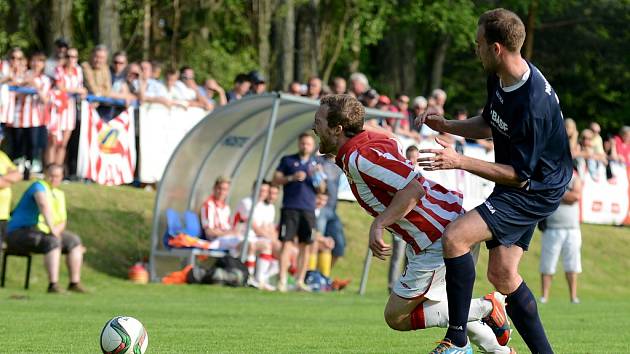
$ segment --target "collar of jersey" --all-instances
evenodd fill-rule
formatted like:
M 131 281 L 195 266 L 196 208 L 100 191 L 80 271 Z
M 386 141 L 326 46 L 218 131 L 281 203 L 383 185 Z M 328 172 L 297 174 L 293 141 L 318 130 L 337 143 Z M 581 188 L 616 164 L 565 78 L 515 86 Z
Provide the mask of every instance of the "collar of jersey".
M 338 166 L 343 167 L 343 156 L 354 147 L 362 144 L 369 141 L 368 131 L 363 131 L 346 142 L 339 150 L 336 157 L 336 162 Z

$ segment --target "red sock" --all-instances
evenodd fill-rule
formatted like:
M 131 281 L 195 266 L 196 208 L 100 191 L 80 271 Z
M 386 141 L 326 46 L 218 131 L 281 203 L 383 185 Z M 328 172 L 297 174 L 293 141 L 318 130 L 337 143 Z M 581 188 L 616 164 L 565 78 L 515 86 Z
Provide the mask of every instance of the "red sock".
M 411 326 L 412 330 L 424 329 L 425 327 L 425 319 L 424 314 L 423 303 L 421 303 L 411 312 L 410 316 L 411 322 Z

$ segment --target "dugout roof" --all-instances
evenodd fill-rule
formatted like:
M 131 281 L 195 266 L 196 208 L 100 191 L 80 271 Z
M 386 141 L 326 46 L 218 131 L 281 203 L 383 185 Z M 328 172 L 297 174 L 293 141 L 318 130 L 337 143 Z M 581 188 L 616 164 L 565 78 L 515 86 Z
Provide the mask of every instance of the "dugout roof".
M 318 101 L 281 93 L 271 93 L 262 95 L 250 96 L 218 108 L 197 124 L 183 139 L 173 153 L 167 165 L 157 191 L 154 209 L 152 228 L 152 253 L 157 250 L 163 250 L 162 237 L 166 229 L 165 212 L 168 207 L 179 211 L 190 210 L 198 212 L 202 203 L 211 194 L 214 181 L 220 175 L 229 176 L 232 180 L 232 189 L 228 200 L 233 211 L 239 199 L 252 194 L 252 187 L 261 167 L 262 177 L 270 179 L 281 157 L 285 155 L 297 152 L 297 137 L 303 132 L 310 130 L 314 119 L 314 115 L 319 105 Z M 376 118 L 402 118 L 402 114 L 368 109 L 365 116 Z M 264 164 L 260 166 L 268 136 L 271 137 Z M 276 115 L 273 117 L 274 105 L 277 105 Z

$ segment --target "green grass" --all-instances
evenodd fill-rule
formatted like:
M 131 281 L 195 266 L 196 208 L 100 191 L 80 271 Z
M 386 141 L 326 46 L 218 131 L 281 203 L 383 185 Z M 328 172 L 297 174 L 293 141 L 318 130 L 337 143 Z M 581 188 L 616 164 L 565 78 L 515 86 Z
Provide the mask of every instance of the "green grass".
M 67 194 L 71 230 L 80 234 L 89 250 L 84 271 L 84 283 L 92 292 L 86 295 L 77 294 L 45 295 L 46 280 L 40 255 L 35 257 L 30 291 L 21 290 L 25 263 L 23 259 L 10 258 L 7 287 L 0 290 L 0 352 L 61 353 L 94 353 L 99 351 L 98 339 L 101 327 L 111 317 L 122 314 L 136 317 L 144 323 L 149 333 L 149 353 L 284 352 L 427 353 L 444 332 L 440 329 L 404 333 L 389 330 L 381 317 L 386 298 L 386 263 L 374 259 L 366 297 L 356 295 L 366 244 L 367 230 L 371 220 L 355 205 L 342 203 L 340 210 L 346 225 L 348 241 L 347 255 L 334 270 L 334 276 L 354 278 L 349 290 L 341 293 L 314 294 L 292 293 L 287 294 L 259 292 L 251 289 L 237 289 L 203 286 L 134 285 L 124 280 L 128 266 L 148 255 L 151 212 L 154 194 L 131 188 L 108 188 L 92 185 L 69 184 L 62 187 Z M 630 353 L 630 277 L 626 274 L 630 266 L 630 230 L 625 228 L 583 225 L 583 274 L 580 278 L 581 305 L 570 305 L 563 276 L 554 281 L 550 303 L 538 306 L 549 337 L 557 353 Z M 537 267 L 540 251 L 539 237 L 535 236 L 534 241 L 522 264 L 522 274 L 536 294 L 539 287 Z M 487 252 L 481 251 L 475 294 L 480 295 L 492 289 L 485 279 Z M 520 337 L 516 336 L 511 344 L 521 353 L 528 352 Z M 25 187 L 24 183 L 14 188 L 17 197 Z M 62 282 L 67 282 L 66 271 L 62 269 Z

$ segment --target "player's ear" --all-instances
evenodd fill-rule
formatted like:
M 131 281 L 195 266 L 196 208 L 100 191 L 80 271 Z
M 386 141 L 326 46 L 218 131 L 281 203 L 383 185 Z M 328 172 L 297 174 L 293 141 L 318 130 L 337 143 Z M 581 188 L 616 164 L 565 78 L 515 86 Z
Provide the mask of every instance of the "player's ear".
M 494 42 L 492 45 L 492 50 L 495 55 L 496 56 L 498 57 L 502 52 L 504 48 L 498 42 Z
M 344 133 L 343 126 L 339 125 L 337 125 L 336 127 L 335 125 L 334 131 L 334 135 L 338 136 Z

